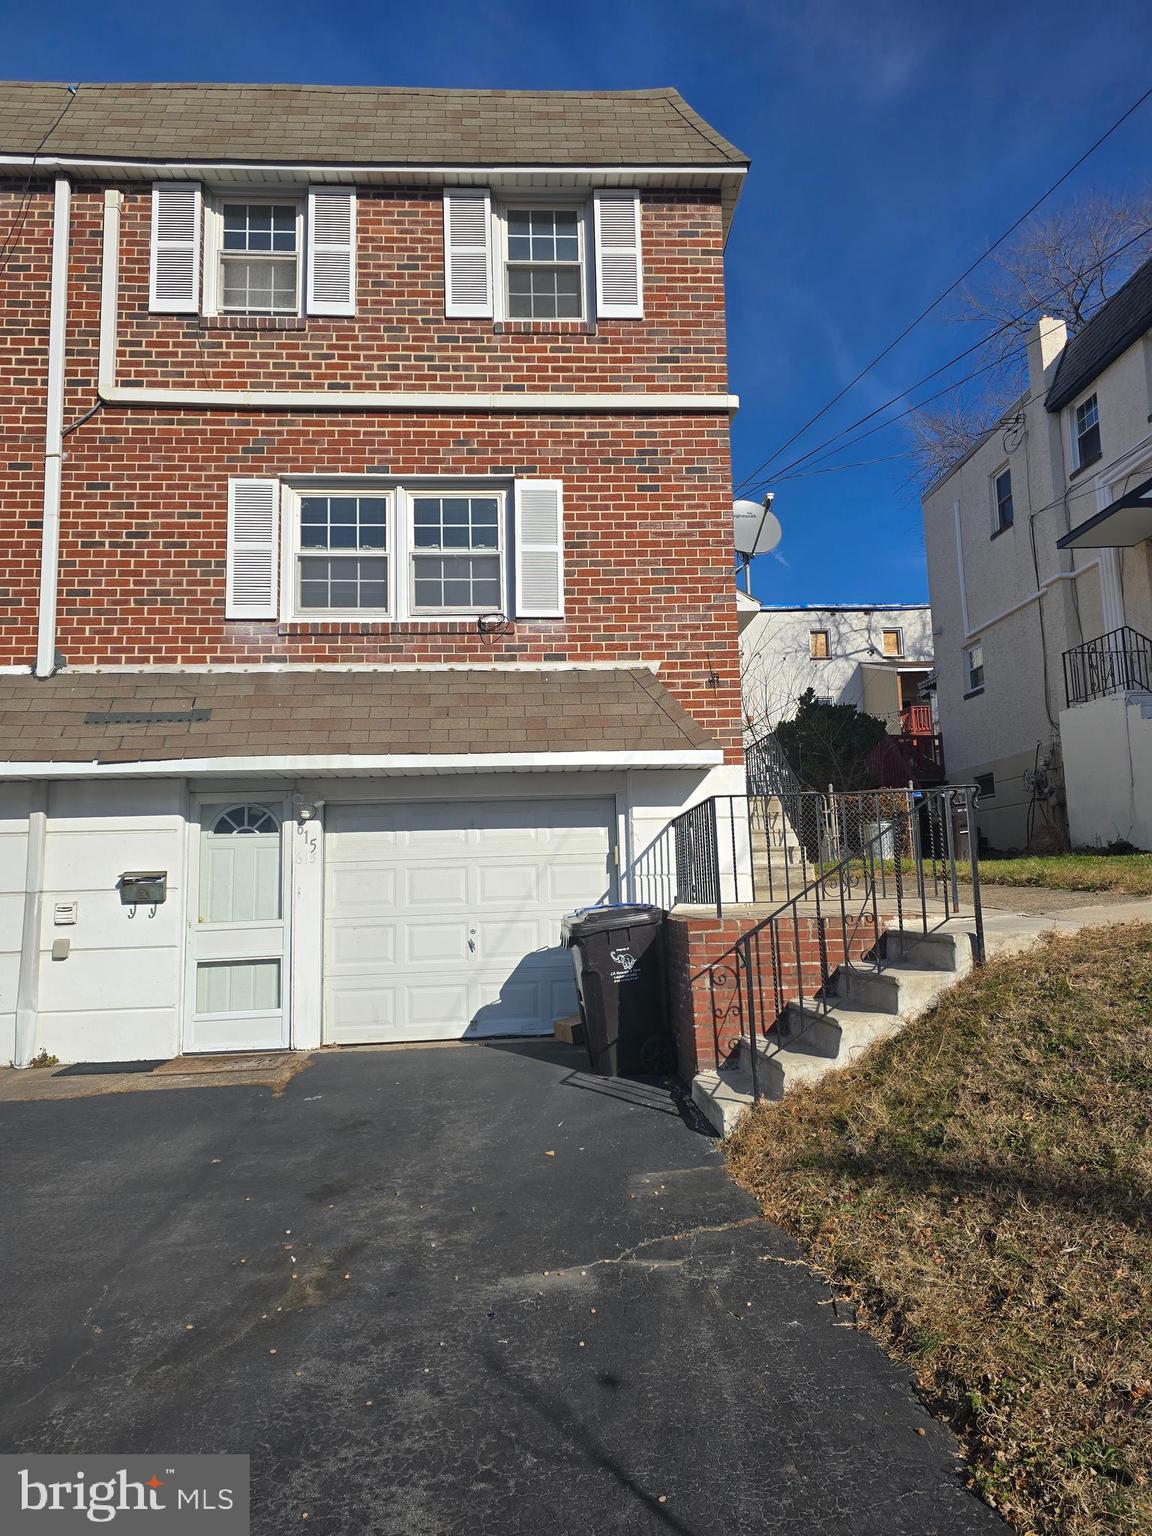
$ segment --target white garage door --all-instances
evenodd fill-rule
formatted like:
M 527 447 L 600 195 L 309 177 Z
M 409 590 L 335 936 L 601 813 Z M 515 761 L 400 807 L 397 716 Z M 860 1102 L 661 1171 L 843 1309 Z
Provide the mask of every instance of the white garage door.
M 554 1018 L 576 1006 L 570 954 L 558 946 L 560 918 L 574 908 L 613 898 L 614 802 L 576 799 L 331 806 L 326 817 L 324 1039 L 344 1044 L 549 1032 Z

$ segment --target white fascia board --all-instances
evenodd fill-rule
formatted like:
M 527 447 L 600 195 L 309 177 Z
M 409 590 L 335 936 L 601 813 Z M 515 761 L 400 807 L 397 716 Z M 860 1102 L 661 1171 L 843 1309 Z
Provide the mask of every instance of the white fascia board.
M 625 659 L 611 661 L 541 662 L 348 663 L 323 663 L 301 662 L 169 664 L 165 663 L 79 664 L 62 669 L 62 674 L 191 674 L 210 676 L 222 673 L 261 674 L 291 672 L 324 673 L 347 673 L 502 672 L 527 673 L 627 671 L 641 669 L 656 673 L 662 665 L 658 659 Z M 28 675 L 28 666 L 0 667 L 0 673 Z
M 512 413 L 625 412 L 659 413 L 706 412 L 736 413 L 740 397 L 729 394 L 597 393 L 455 392 L 451 393 L 395 392 L 195 390 L 125 387 L 108 384 L 99 390 L 106 403 L 115 405 L 188 406 L 205 409 L 300 410 L 335 412 L 354 410 L 384 411 L 391 410 L 462 413 L 499 411 Z
M 368 775 L 389 776 L 554 771 L 704 768 L 723 764 L 723 752 L 718 748 L 689 748 L 678 750 L 532 753 L 282 756 L 230 757 L 123 762 L 0 763 L 0 779 L 65 779 L 266 775 L 280 774 L 313 776 Z
M 293 162 L 172 161 L 48 154 L 0 154 L 0 165 L 81 171 L 137 173 L 148 178 L 195 179 L 213 175 L 246 176 L 258 180 L 263 175 L 296 176 L 303 182 L 328 178 L 351 181 L 381 177 L 407 179 L 441 178 L 452 181 L 496 175 L 513 177 L 556 176 L 603 179 L 610 176 L 625 181 L 637 177 L 744 178 L 749 167 L 727 161 L 701 165 L 661 164 L 639 165 L 582 165 L 545 163 L 526 165 L 498 162 L 465 165 L 389 163 L 368 164 L 346 163 L 305 164 Z

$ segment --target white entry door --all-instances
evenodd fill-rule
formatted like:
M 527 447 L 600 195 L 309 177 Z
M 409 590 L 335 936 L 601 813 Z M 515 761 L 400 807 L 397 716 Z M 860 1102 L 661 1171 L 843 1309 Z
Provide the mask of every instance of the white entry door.
M 275 800 L 239 800 L 201 807 L 194 872 L 194 907 L 189 916 L 189 966 L 185 1050 L 192 1053 L 282 1049 L 288 1046 L 285 901 L 284 806 Z
M 572 909 L 615 898 L 615 802 L 578 799 L 329 806 L 325 834 L 325 908 L 324 1039 L 334 1043 L 369 1043 L 550 1032 L 553 1019 L 576 1008 L 571 955 L 559 946 L 561 917 Z

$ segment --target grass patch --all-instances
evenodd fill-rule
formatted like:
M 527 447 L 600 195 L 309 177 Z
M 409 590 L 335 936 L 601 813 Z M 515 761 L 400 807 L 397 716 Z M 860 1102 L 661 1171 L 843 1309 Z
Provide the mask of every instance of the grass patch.
M 980 860 L 981 884 L 1065 890 L 1113 892 L 1125 894 L 1135 898 L 1152 896 L 1152 854 L 1112 855 L 1088 853 L 1070 853 L 1058 855 L 1017 856 L 986 854 Z M 970 883 L 970 867 L 966 860 L 958 860 L 960 882 Z M 908 874 L 914 873 L 914 860 L 903 860 L 902 867 Z M 924 860 L 925 871 L 931 875 L 933 868 L 930 861 Z M 886 868 L 892 870 L 892 861 L 886 861 Z M 936 872 L 942 868 L 938 862 Z
M 965 1439 L 971 1484 L 1022 1531 L 1049 1536 L 1135 1536 L 1152 1527 L 1152 925 L 1128 924 L 1063 936 L 975 972 L 899 1035 L 878 1044 L 857 1064 L 750 1113 L 726 1146 L 732 1174 L 758 1197 L 766 1216 L 800 1237 L 814 1266 L 840 1284 L 859 1304 L 861 1320 L 912 1370 L 926 1399 Z

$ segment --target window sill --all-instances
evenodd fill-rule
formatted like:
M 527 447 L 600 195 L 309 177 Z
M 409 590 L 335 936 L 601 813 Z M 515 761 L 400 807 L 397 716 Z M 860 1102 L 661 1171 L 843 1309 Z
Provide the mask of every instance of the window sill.
M 277 632 L 283 636 L 310 634 L 340 634 L 344 635 L 385 634 L 392 638 L 415 637 L 426 633 L 430 629 L 466 630 L 477 631 L 479 627 L 477 615 L 450 615 L 441 617 L 414 617 L 400 622 L 384 618 L 365 620 L 349 619 L 285 620 L 279 622 Z M 500 631 L 504 633 L 511 624 L 511 620 L 504 620 Z
M 304 331 L 308 322 L 301 316 L 261 316 L 217 315 L 200 317 L 192 323 L 197 330 L 275 331 Z
M 990 536 L 990 540 L 994 540 L 1000 537 L 1014 528 L 1014 521 L 995 529 Z
M 1068 474 L 1069 482 L 1073 481 L 1102 460 L 1102 454 L 1098 454 L 1092 459 L 1079 465 Z
M 968 700 L 982 695 L 984 691 L 984 686 L 979 687 L 965 692 L 962 696 L 963 700 Z
M 493 322 L 493 334 L 578 334 L 597 335 L 597 323 L 589 320 L 565 319 L 541 319 L 537 320 L 521 319 L 506 319 Z

